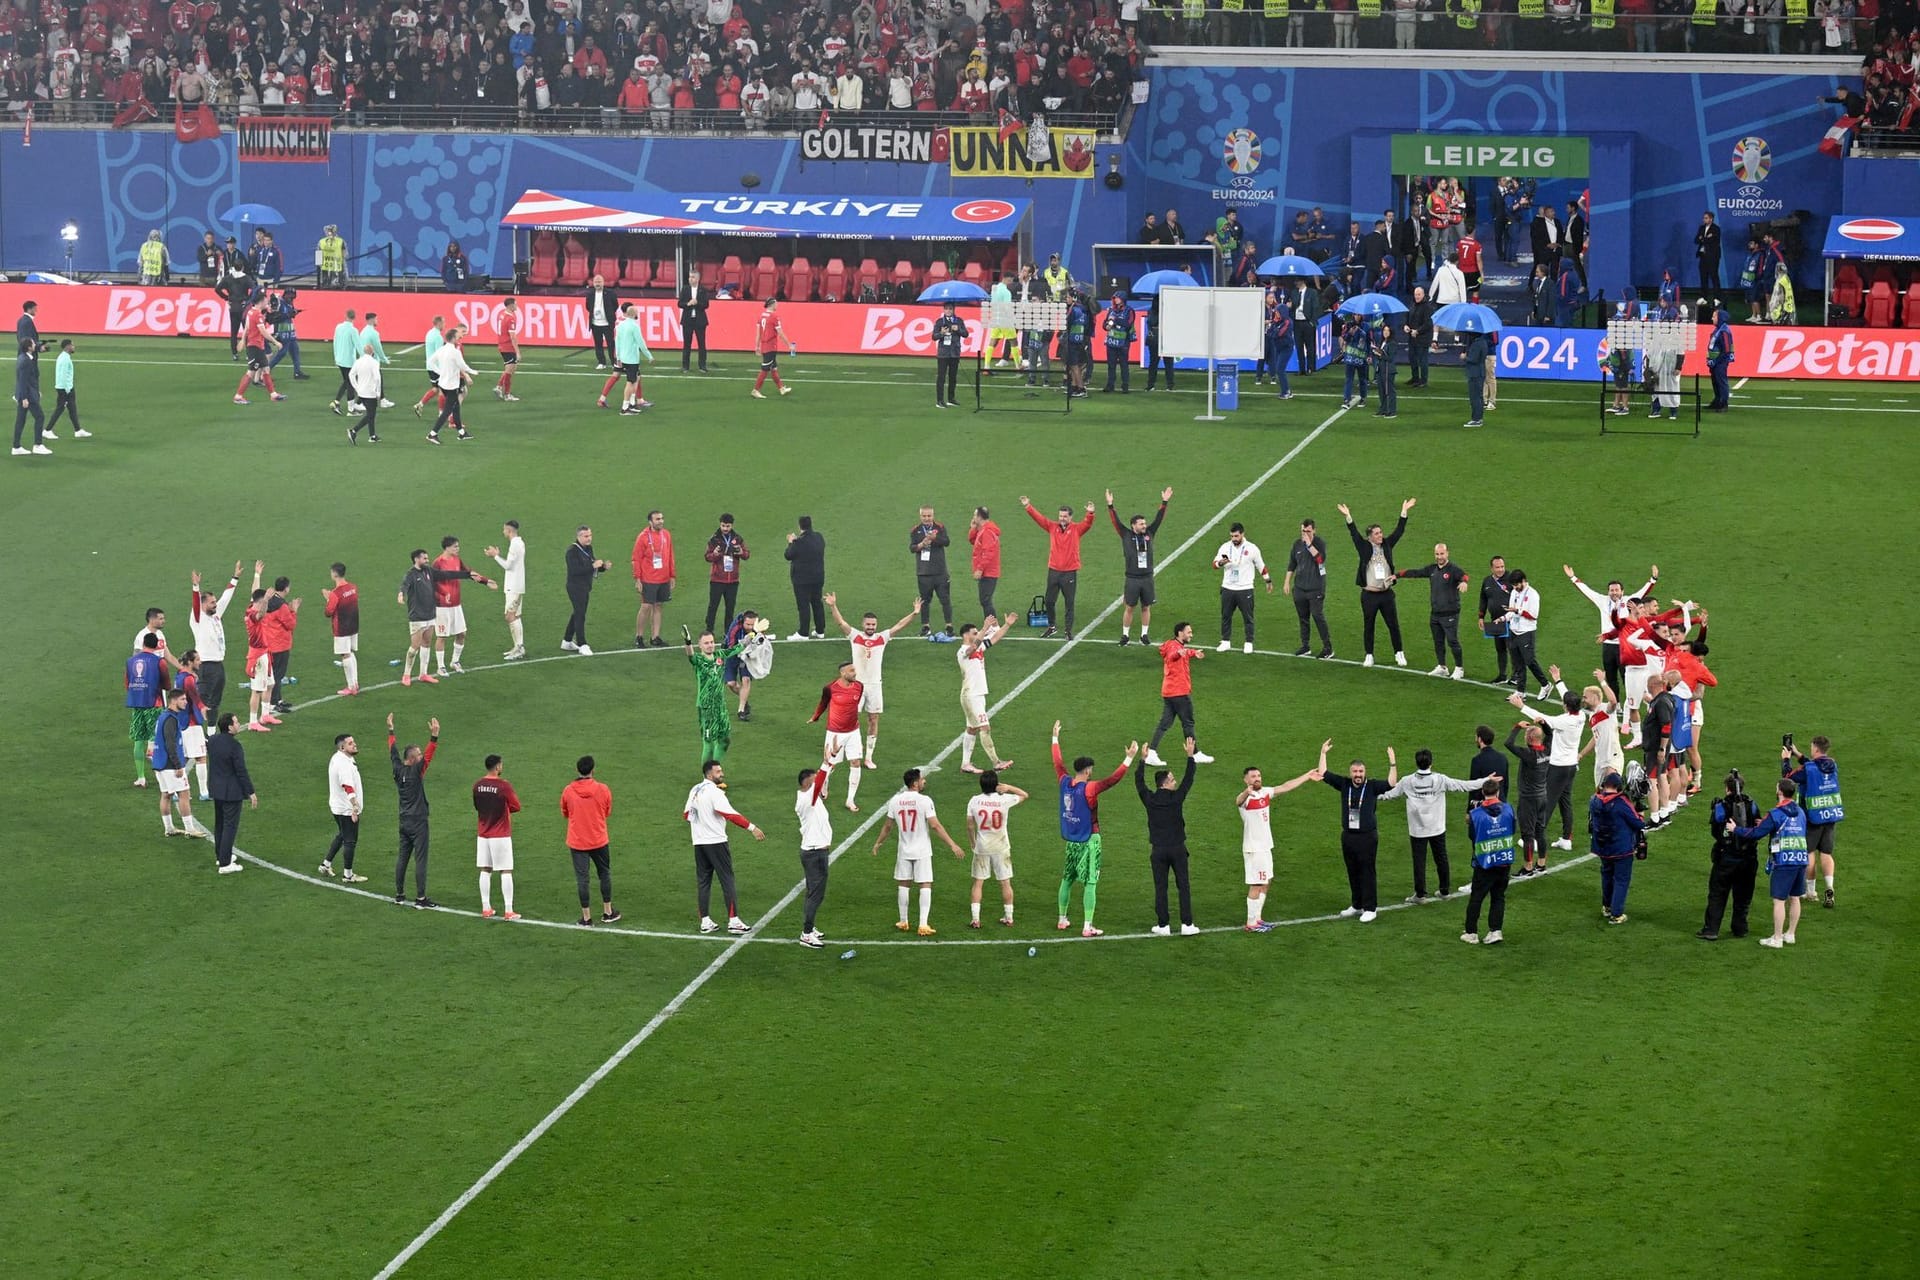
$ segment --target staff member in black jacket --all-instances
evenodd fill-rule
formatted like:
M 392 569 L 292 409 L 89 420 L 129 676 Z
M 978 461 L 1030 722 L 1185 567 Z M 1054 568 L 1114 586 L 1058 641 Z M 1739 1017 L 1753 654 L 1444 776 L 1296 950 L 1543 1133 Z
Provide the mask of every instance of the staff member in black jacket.
M 619 319 L 621 304 L 614 292 L 607 284 L 602 274 L 595 273 L 584 292 L 583 303 L 594 346 L 597 370 L 604 370 L 615 362 L 614 341 L 614 329 Z
M 1414 286 L 1412 300 L 1405 323 L 1405 331 L 1409 340 L 1410 362 L 1410 374 L 1409 387 L 1423 387 L 1428 384 L 1430 351 L 1434 335 L 1432 316 L 1434 307 L 1424 286 Z
M 823 536 L 815 531 L 809 514 L 798 516 L 798 532 L 788 532 L 785 557 L 788 562 L 798 617 L 796 632 L 787 639 L 794 640 L 825 638 L 823 596 L 826 544 Z
M 1364 666 L 1373 666 L 1376 618 L 1385 620 L 1396 664 L 1403 667 L 1407 665 L 1398 619 L 1393 588 L 1396 574 L 1392 560 L 1393 549 L 1405 531 L 1408 516 L 1417 499 L 1409 498 L 1402 505 L 1398 521 L 1392 535 L 1386 535 L 1378 523 L 1367 526 L 1364 536 L 1355 523 L 1349 508 L 1344 504 L 1337 504 L 1359 556 L 1355 583 L 1360 589 L 1363 618 Z
M 1151 868 L 1155 886 L 1156 925 L 1150 931 L 1157 936 L 1170 936 L 1171 927 L 1167 886 L 1170 871 L 1177 887 L 1182 936 L 1198 934 L 1192 912 L 1184 810 L 1184 803 L 1196 775 L 1196 742 L 1189 736 L 1183 744 L 1187 757 L 1182 778 L 1176 784 L 1171 769 L 1157 769 L 1151 789 L 1146 778 L 1147 763 L 1144 755 L 1135 768 L 1136 787 L 1147 813 Z
M 1511 587 L 1506 580 L 1506 565 L 1503 557 L 1497 555 L 1490 558 L 1488 576 L 1483 579 L 1479 596 L 1478 619 L 1482 634 L 1493 641 L 1497 662 L 1496 683 L 1505 683 L 1507 679 L 1509 630 L 1506 618 L 1510 610 Z
M 1317 534 L 1315 522 L 1311 518 L 1301 521 L 1300 536 L 1291 546 L 1282 589 L 1293 601 L 1299 620 L 1300 642 L 1294 656 L 1306 656 L 1310 651 L 1310 622 L 1317 625 L 1322 647 L 1317 656 L 1322 659 L 1333 658 L 1334 652 L 1324 612 L 1327 579 L 1326 575 L 1327 545 Z
M 946 526 L 935 519 L 934 508 L 924 505 L 919 511 L 919 521 L 909 532 L 910 550 L 914 558 L 918 597 L 928 603 L 928 616 L 921 629 L 922 636 L 931 635 L 931 606 L 936 596 L 943 612 L 942 634 L 950 634 L 952 630 L 951 584 L 946 559 L 946 549 L 951 544 Z
M 1756 840 L 1727 833 L 1728 824 L 1748 829 L 1758 824 L 1762 815 L 1756 803 L 1744 793 L 1744 781 L 1736 769 L 1725 778 L 1725 794 L 1714 802 L 1710 815 L 1710 830 L 1713 840 L 1708 898 L 1702 929 L 1694 935 L 1701 940 L 1716 941 L 1730 897 L 1733 909 L 1730 934 L 1738 939 L 1747 936 L 1749 911 L 1758 867 Z
M 1503 801 L 1507 800 L 1508 781 L 1504 758 L 1500 750 L 1494 746 L 1496 735 L 1491 727 L 1485 724 L 1476 727 L 1475 734 L 1476 751 L 1465 777 L 1499 777 L 1498 796 Z M 1469 795 L 1467 807 L 1470 811 L 1478 802 L 1478 797 Z
M 223 253 L 220 278 L 214 286 L 214 292 L 228 304 L 230 324 L 230 351 L 233 360 L 239 361 L 241 329 L 247 307 L 257 282 L 247 256 L 240 251 L 235 239 L 229 235 Z
M 1370 923 L 1377 918 L 1377 798 L 1398 783 L 1395 749 L 1388 747 L 1389 772 L 1386 781 L 1369 778 L 1364 761 L 1353 759 L 1342 777 L 1326 773 L 1327 757 L 1334 741 L 1328 738 L 1321 747 L 1317 769 L 1324 783 L 1343 795 L 1341 846 L 1350 888 L 1350 905 L 1339 913 L 1342 918 L 1358 917 L 1361 923 Z
M 577 528 L 575 542 L 569 545 L 565 554 L 565 587 L 572 609 L 562 643 L 562 649 L 592 656 L 592 652 L 587 643 L 586 614 L 591 590 L 596 576 L 611 567 L 611 562 L 595 558 L 592 543 L 592 530 L 588 525 Z
M 936 354 L 936 408 L 957 407 L 956 393 L 959 369 L 967 333 L 965 322 L 956 317 L 954 301 L 947 301 L 944 306 L 943 314 L 935 320 L 931 333 L 931 338 Z
M 1149 634 L 1152 607 L 1155 602 L 1156 538 L 1173 491 L 1170 486 L 1162 490 L 1158 509 L 1150 521 L 1143 515 L 1135 514 L 1124 527 L 1118 517 L 1112 490 L 1106 490 L 1106 506 L 1110 521 L 1120 538 L 1123 552 L 1123 622 L 1120 646 L 1125 647 L 1131 643 L 1131 627 L 1134 609 L 1140 609 L 1140 644 L 1151 645 Z
M 232 712 L 219 716 L 216 735 L 207 743 L 208 786 L 214 807 L 214 842 L 218 872 L 222 874 L 243 870 L 245 866 L 234 858 L 234 845 L 241 816 L 242 800 L 257 810 L 258 798 L 247 768 L 244 751 L 236 734 L 236 717 Z
M 1710 301 L 1716 299 L 1721 286 L 1720 274 L 1722 234 L 1713 212 L 1709 211 L 1703 214 L 1702 221 L 1694 236 L 1700 288 Z
M 1398 577 L 1428 579 L 1430 589 L 1430 628 L 1437 664 L 1428 674 L 1441 677 L 1447 674 L 1447 650 L 1450 645 L 1453 661 L 1452 679 L 1464 679 L 1463 655 L 1458 636 L 1458 625 L 1462 599 L 1468 590 L 1471 579 L 1465 571 L 1450 562 L 1447 544 L 1441 543 L 1434 546 L 1434 562 L 1421 568 L 1399 571 Z
M 437 717 L 429 720 L 430 741 L 425 748 L 409 743 L 403 749 L 398 746 L 394 731 L 394 716 L 389 712 L 386 723 L 391 764 L 398 795 L 399 841 L 395 875 L 397 905 L 406 905 L 405 884 L 409 862 L 413 866 L 415 889 L 414 908 L 423 910 L 435 908 L 438 904 L 425 895 L 430 839 L 430 819 L 429 804 L 424 789 L 424 776 L 436 753 L 440 727 Z
M 699 372 L 708 371 L 708 350 L 707 343 L 708 309 L 711 299 L 710 291 L 706 290 L 695 269 L 677 297 L 683 338 L 682 361 L 683 372 L 690 369 L 692 351 L 697 342 L 699 356 Z

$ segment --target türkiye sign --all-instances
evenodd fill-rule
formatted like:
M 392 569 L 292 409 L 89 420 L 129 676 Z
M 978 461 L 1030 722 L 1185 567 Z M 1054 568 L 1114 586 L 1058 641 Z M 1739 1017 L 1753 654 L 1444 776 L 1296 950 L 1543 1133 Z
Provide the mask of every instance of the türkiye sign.
M 1391 136 L 1391 165 L 1393 174 L 1405 176 L 1435 175 L 1446 176 L 1583 177 L 1589 176 L 1590 153 L 1589 140 L 1581 137 L 1536 137 L 1481 135 L 1435 135 L 1416 134 Z

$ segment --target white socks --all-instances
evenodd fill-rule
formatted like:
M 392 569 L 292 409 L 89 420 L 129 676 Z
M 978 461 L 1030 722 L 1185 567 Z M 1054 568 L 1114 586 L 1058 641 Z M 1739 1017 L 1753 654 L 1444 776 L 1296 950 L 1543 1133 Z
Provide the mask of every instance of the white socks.
M 500 875 L 500 880 L 504 909 L 507 914 L 514 914 L 514 886 L 513 873 L 504 870 Z
M 1260 921 L 1264 898 L 1248 898 L 1247 903 L 1247 923 L 1251 925 Z
M 524 634 L 522 620 L 516 617 L 509 622 L 510 633 L 513 647 L 517 649 L 524 648 Z
M 459 665 L 464 649 L 464 643 L 457 642 L 452 645 L 452 653 L 451 660 L 454 665 Z
M 856 766 L 849 769 L 849 781 L 847 793 L 847 804 L 853 804 L 862 779 L 863 769 Z M 904 907 L 902 913 L 904 919 Z
M 350 653 L 343 657 L 343 670 L 348 688 L 358 688 L 358 678 L 357 655 Z
M 919 889 L 919 923 L 922 928 L 927 927 L 929 919 L 932 896 L 931 887 L 924 886 Z
M 962 735 L 962 769 L 964 770 L 971 767 L 972 760 L 976 739 L 976 735 L 968 731 Z
M 444 648 L 436 647 L 434 653 L 438 674 L 446 675 L 447 669 L 447 657 Z
M 904 926 L 907 922 L 909 917 L 910 889 L 907 885 L 897 886 L 898 920 Z
M 163 828 L 166 834 L 171 835 L 175 833 L 175 828 L 172 815 L 169 813 L 163 813 L 162 817 L 163 821 Z
M 492 905 L 491 892 L 491 871 L 481 870 L 478 875 L 480 893 L 483 909 L 490 910 Z
M 195 762 L 195 770 L 199 788 L 199 795 L 208 795 L 208 766 L 205 760 Z
M 978 900 L 971 903 L 971 918 L 977 924 L 981 917 L 981 904 Z
M 878 737 L 877 730 L 867 738 L 865 759 L 869 762 L 873 761 L 877 752 L 877 745 Z

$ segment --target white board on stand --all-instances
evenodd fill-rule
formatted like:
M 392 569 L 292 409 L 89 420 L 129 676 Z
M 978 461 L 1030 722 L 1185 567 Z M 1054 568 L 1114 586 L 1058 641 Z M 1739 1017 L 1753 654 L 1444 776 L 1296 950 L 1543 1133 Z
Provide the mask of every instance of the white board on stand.
M 1257 361 L 1264 358 L 1265 290 L 1244 288 L 1176 287 L 1163 288 L 1158 295 L 1160 340 L 1155 353 L 1177 358 Z

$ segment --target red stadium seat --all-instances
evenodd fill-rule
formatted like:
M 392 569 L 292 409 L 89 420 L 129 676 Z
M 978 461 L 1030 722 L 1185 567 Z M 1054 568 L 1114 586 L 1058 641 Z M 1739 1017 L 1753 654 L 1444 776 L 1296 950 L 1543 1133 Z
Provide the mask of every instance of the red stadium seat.
M 834 258 L 827 261 L 821 277 L 819 295 L 821 301 L 845 301 L 848 297 L 848 275 L 845 261 L 839 258 Z
M 946 281 L 951 278 L 947 262 L 942 258 L 937 258 L 929 263 L 923 278 L 923 287 Z
M 544 231 L 535 234 L 532 243 L 528 278 L 531 285 L 546 286 L 554 284 L 558 280 L 560 246 L 558 237 L 554 232 Z
M 817 272 L 809 260 L 803 257 L 795 256 L 789 271 L 785 296 L 788 301 L 805 302 L 813 300 L 817 276 Z
M 1869 291 L 1865 311 L 1865 323 L 1868 327 L 1881 328 L 1892 327 L 1894 319 L 1894 295 L 1891 283 L 1883 280 L 1876 280 Z
M 1908 286 L 1904 297 L 1902 326 L 1909 329 L 1920 329 L 1920 280 Z
M 717 290 L 730 290 L 737 296 L 745 296 L 746 270 L 740 258 L 736 255 L 728 255 L 720 264 L 716 286 Z
M 1843 308 L 1849 318 L 1860 318 L 1864 295 L 1864 288 L 1858 269 L 1851 263 L 1844 263 L 1836 270 L 1832 305 Z
M 652 274 L 652 263 L 647 257 L 635 255 L 626 259 L 624 267 L 619 276 L 619 282 L 622 287 L 628 289 L 646 288 L 651 282 Z
M 870 257 L 862 260 L 855 276 L 854 285 L 854 296 L 860 298 L 868 297 L 870 293 L 877 296 L 882 274 L 878 262 Z
M 567 241 L 561 260 L 561 267 L 558 284 L 574 286 L 584 286 L 588 278 L 588 255 L 585 246 L 577 236 L 570 236 Z
M 903 285 L 916 294 L 918 290 L 920 274 L 910 261 L 903 259 L 896 262 L 892 272 L 892 280 L 897 290 Z
M 652 283 L 652 288 L 676 294 L 679 284 L 677 262 L 672 258 L 663 258 L 655 265 Z
M 984 288 L 987 283 L 985 276 L 985 270 L 978 261 L 969 261 L 964 266 L 961 273 L 960 279 Z
M 754 267 L 750 282 L 751 296 L 762 299 L 775 297 L 779 288 L 779 273 L 774 259 L 769 256 L 762 256 Z

